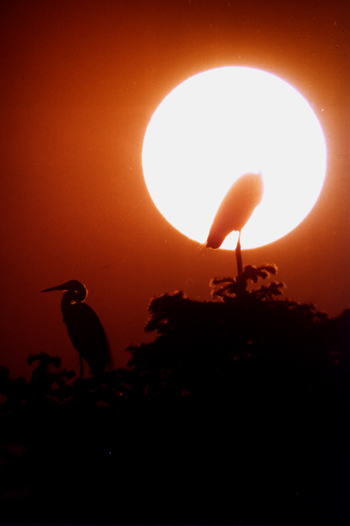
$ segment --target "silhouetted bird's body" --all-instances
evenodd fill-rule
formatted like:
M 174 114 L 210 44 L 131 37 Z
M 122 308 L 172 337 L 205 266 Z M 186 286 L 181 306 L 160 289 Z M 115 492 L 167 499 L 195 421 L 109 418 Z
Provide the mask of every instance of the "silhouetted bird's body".
M 81 377 L 83 376 L 83 369 L 82 358 L 88 363 L 92 374 L 97 374 L 102 373 L 106 368 L 112 368 L 112 360 L 108 340 L 102 325 L 98 317 L 92 308 L 84 302 L 87 296 L 87 289 L 83 284 L 76 280 L 71 280 L 61 285 L 44 290 L 43 292 L 58 290 L 62 290 L 66 291 L 63 296 L 61 306 L 64 321 L 66 325 L 71 342 L 80 355 Z
M 218 209 L 216 214 L 208 236 L 206 246 L 215 249 L 220 247 L 226 237 L 233 231 L 239 231 L 239 236 L 236 251 L 238 270 L 240 276 L 242 269 L 240 245 L 240 239 L 241 231 L 250 218 L 255 208 L 261 201 L 263 193 L 263 182 L 260 174 L 248 173 L 237 179 L 228 191 Z

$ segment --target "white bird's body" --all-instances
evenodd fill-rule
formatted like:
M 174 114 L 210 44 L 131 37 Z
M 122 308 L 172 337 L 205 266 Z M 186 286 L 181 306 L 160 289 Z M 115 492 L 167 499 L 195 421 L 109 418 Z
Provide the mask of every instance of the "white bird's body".
M 247 173 L 236 180 L 226 194 L 217 211 L 207 239 L 206 247 L 215 249 L 220 247 L 227 235 L 234 231 L 239 231 L 239 236 L 236 251 L 238 270 L 240 276 L 242 269 L 240 246 L 240 239 L 241 231 L 248 221 L 257 205 L 260 203 L 263 195 L 263 183 L 261 174 Z
M 236 180 L 228 191 L 220 205 L 216 214 L 208 236 L 207 243 L 207 248 L 219 248 L 228 234 L 234 231 L 241 231 L 248 221 L 257 205 L 261 202 L 263 191 L 263 184 L 261 175 L 250 173 L 242 176 Z

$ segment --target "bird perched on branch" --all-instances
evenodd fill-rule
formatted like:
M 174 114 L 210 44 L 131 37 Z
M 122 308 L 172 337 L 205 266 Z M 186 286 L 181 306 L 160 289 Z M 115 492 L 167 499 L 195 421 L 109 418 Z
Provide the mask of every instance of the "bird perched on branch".
M 108 340 L 102 325 L 94 310 L 84 302 L 88 292 L 85 285 L 76 280 L 72 280 L 62 284 L 42 291 L 45 292 L 59 290 L 66 291 L 63 295 L 61 305 L 63 320 L 66 324 L 69 336 L 73 345 L 78 352 L 80 357 L 80 377 L 83 378 L 83 358 L 88 364 L 92 374 L 100 374 L 107 368 L 111 368 L 113 364 Z
M 255 208 L 261 201 L 263 194 L 263 183 L 261 174 L 248 173 L 238 178 L 233 184 L 226 194 L 217 211 L 207 239 L 206 246 L 215 249 L 220 247 L 227 235 L 234 231 L 239 231 L 238 242 L 236 248 L 236 253 L 238 272 L 239 277 L 242 272 L 241 245 L 240 244 L 241 231 L 250 218 Z

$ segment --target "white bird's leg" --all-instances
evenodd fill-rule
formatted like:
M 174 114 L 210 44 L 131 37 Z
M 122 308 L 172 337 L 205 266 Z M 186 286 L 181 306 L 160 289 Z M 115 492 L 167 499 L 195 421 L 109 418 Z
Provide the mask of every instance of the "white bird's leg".
M 241 277 L 242 273 L 242 263 L 241 248 L 240 239 L 241 235 L 241 231 L 239 231 L 239 235 L 237 244 L 235 252 L 236 253 L 237 267 L 238 273 L 238 277 Z
M 83 361 L 81 356 L 79 353 L 80 361 L 80 379 L 84 378 L 83 377 Z

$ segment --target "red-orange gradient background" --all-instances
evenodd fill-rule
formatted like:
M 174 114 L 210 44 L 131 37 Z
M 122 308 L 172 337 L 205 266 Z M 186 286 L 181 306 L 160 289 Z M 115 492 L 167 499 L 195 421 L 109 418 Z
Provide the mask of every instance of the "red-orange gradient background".
M 117 367 L 127 361 L 126 346 L 147 339 L 142 330 L 147 318 L 147 306 L 152 296 L 182 288 L 192 298 L 210 299 L 209 278 L 236 273 L 234 254 L 226 251 L 197 251 L 197 244 L 179 233 L 163 219 L 152 203 L 144 183 L 141 164 L 142 141 L 149 119 L 166 94 L 189 76 L 211 68 L 228 65 L 244 65 L 265 69 L 291 83 L 306 97 L 319 118 L 326 137 L 328 156 L 327 178 L 320 199 L 306 220 L 288 236 L 266 247 L 242 253 L 245 263 L 275 262 L 279 268 L 279 278 L 287 283 L 286 293 L 291 299 L 314 303 L 334 316 L 350 305 L 349 288 L 350 90 L 350 8 L 344 0 L 290 2 L 250 0 L 246 2 L 206 0 L 119 0 L 49 1 L 1 0 L 0 9 L 1 73 L 0 77 L 1 131 L 1 323 L 0 332 L 1 364 L 9 366 L 13 375 L 29 374 L 26 358 L 29 352 L 46 352 L 61 355 L 66 367 L 78 368 L 78 355 L 71 346 L 60 313 L 61 293 L 40 294 L 41 290 L 75 278 L 85 283 L 89 290 L 88 301 L 101 318 L 109 337 Z

